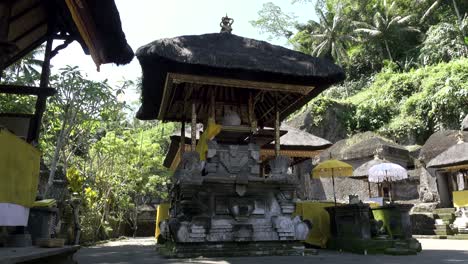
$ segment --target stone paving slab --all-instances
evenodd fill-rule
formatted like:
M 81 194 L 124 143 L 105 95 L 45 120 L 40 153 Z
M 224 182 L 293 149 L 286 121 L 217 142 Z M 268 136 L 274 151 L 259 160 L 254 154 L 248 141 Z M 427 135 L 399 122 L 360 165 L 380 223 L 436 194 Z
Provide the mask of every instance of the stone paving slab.
M 468 264 L 468 245 L 467 241 L 459 240 L 442 240 L 420 239 L 424 251 L 415 256 L 360 255 L 338 252 L 334 251 L 320 250 L 318 255 L 314 256 L 280 257 L 245 257 L 241 258 L 187 259 L 164 259 L 156 254 L 154 244 L 154 240 L 150 238 L 140 238 L 111 242 L 106 244 L 88 248 L 82 248 L 75 256 L 79 264 L 95 263 L 100 264 L 147 264 L 151 263 L 166 264 L 183 264 L 187 263 L 208 264 L 257 264 L 261 263 L 272 264 L 311 264 L 315 263 L 320 264 L 355 264 L 371 263 L 384 264 L 396 264 L 400 263 L 423 264 L 434 264 L 447 263 Z
M 81 247 L 77 246 L 67 246 L 59 248 L 43 248 L 32 246 L 34 247 L 5 248 L 0 247 L 0 264 L 5 264 L 18 263 L 30 261 L 34 261 L 41 263 L 50 263 L 46 260 L 49 258 L 59 256 L 65 256 L 64 259 L 66 259 L 66 256 L 74 253 Z M 39 262 L 38 261 L 43 261 Z

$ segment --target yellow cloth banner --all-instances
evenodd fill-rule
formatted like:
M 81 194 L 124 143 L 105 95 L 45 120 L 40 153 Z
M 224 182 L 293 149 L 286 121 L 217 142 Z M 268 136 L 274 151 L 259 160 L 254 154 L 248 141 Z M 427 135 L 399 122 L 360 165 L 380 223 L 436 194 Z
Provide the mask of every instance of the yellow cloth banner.
M 40 159 L 41 153 L 31 145 L 5 129 L 0 129 L 0 202 L 17 204 L 26 207 L 31 207 L 36 197 L 39 177 L 40 163 Z
M 459 208 L 468 206 L 468 190 L 463 190 L 465 191 L 454 191 L 453 194 L 453 201 L 454 207 L 458 207 Z
M 309 232 L 307 239 L 305 241 L 306 243 L 323 248 L 326 248 L 327 241 L 331 238 L 330 227 L 330 220 L 329 215 L 325 208 L 334 206 L 334 202 L 322 202 L 306 201 L 296 202 L 296 210 L 294 215 L 299 215 L 305 220 L 309 220 L 312 224 L 312 228 Z
M 221 125 L 217 125 L 211 117 L 208 121 L 208 124 L 206 130 L 200 136 L 200 138 L 196 147 L 196 151 L 198 152 L 200 156 L 200 160 L 202 161 L 206 160 L 206 154 L 208 150 L 208 141 L 215 137 L 217 135 L 221 132 Z
M 159 223 L 169 218 L 169 212 L 170 204 L 166 203 L 164 204 L 159 204 L 157 208 L 156 219 L 155 238 L 157 242 L 158 236 L 159 238 L 160 232 Z

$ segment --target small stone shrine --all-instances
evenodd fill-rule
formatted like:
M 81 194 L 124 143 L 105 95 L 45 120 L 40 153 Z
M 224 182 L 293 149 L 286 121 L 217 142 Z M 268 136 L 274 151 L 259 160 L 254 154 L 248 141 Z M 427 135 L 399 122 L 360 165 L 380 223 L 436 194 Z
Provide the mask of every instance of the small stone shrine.
M 304 247 L 298 241 L 305 239 L 313 223 L 303 221 L 299 216 L 294 217 L 297 182 L 289 170 L 290 162 L 288 157 L 280 155 L 280 123 L 290 114 L 296 111 L 330 85 L 344 79 L 344 74 L 341 68 L 327 61 L 264 42 L 231 35 L 233 19 L 226 17 L 221 20 L 221 33 L 187 36 L 158 40 L 140 48 L 136 53 L 143 70 L 142 93 L 142 105 L 137 115 L 139 119 L 148 120 L 152 119 L 181 122 L 181 138 L 185 139 L 185 122 L 191 122 L 191 143 L 189 151 L 185 151 L 185 142 L 181 141 L 180 162 L 174 173 L 170 199 L 169 219 L 160 223 L 160 229 L 168 250 L 168 255 L 177 257 L 247 255 L 303 255 Z M 275 141 L 275 156 L 264 169 L 261 165 L 260 146 Z M 197 141 L 196 123 L 203 123 L 204 130 Z M 274 127 L 273 131 L 264 127 Z

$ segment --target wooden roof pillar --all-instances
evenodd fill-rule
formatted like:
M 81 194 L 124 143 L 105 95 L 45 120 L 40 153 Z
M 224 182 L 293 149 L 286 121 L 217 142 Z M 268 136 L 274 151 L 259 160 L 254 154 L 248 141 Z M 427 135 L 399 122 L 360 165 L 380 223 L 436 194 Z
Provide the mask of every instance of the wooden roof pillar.
M 41 71 L 40 82 L 39 89 L 43 89 L 47 88 L 49 84 L 50 72 L 50 61 L 52 57 L 52 46 L 54 38 L 55 20 L 51 19 L 49 23 L 48 35 L 45 49 L 44 58 Z M 36 102 L 35 109 L 34 118 L 32 119 L 31 126 L 29 130 L 28 141 L 34 144 L 38 143 L 40 131 L 41 124 L 44 112 L 45 112 L 46 106 L 47 97 L 42 95 L 38 95 Z
M 12 4 L 11 0 L 6 0 L 8 1 L 0 1 L 0 81 L 5 67 L 4 65 L 7 59 L 7 48 L 9 29 L 9 21 L 11 13 L 11 4 Z
M 275 132 L 275 155 L 277 158 L 280 154 L 280 112 L 278 106 L 278 97 L 276 92 L 275 94 L 275 105 L 274 109 L 275 113 L 275 128 L 274 126 Z

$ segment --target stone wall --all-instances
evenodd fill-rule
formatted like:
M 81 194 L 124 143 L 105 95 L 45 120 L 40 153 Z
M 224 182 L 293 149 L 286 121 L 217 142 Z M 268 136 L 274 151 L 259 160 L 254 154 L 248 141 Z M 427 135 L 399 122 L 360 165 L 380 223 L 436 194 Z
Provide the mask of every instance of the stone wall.
M 307 200 L 312 199 L 313 195 L 312 183 L 311 182 L 312 161 L 309 159 L 298 164 L 294 165 L 294 173 L 297 178 L 298 184 L 299 182 L 297 189 L 297 197 L 302 200 Z
M 419 197 L 421 201 L 426 203 L 429 202 L 436 202 L 440 201 L 439 193 L 437 185 L 437 180 L 434 169 L 427 169 L 418 164 L 415 175 L 419 175 L 419 179 L 420 183 L 419 188 Z
M 336 177 L 335 180 L 335 190 L 337 201 L 348 202 L 349 198 L 349 195 L 358 195 L 360 200 L 367 200 L 369 197 L 369 191 L 368 184 L 365 180 L 351 178 L 347 177 Z M 333 191 L 332 178 L 322 178 L 318 179 L 311 179 L 312 187 L 312 200 L 326 200 L 333 201 Z M 377 184 L 371 183 L 371 194 L 373 197 L 378 196 L 378 191 Z

